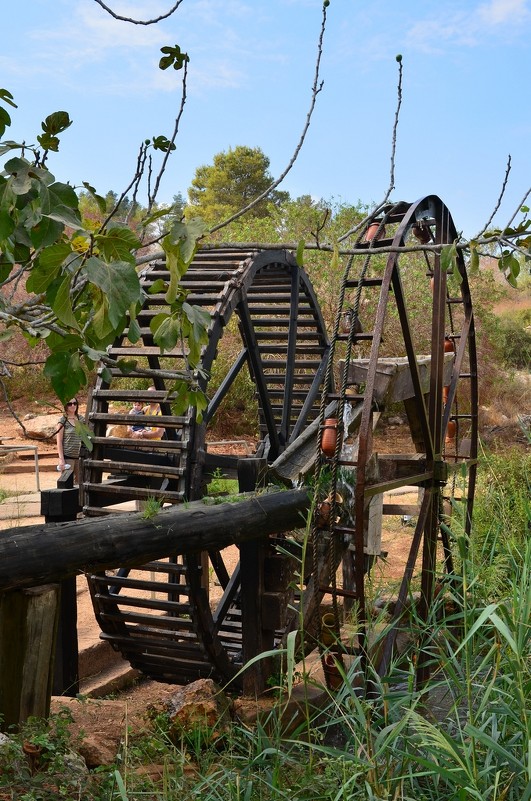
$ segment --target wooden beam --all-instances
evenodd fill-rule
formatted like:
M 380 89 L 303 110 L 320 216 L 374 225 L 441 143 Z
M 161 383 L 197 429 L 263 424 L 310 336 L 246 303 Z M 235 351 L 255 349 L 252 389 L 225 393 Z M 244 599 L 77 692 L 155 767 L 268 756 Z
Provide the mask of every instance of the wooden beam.
M 0 591 L 13 588 L 37 586 L 61 580 L 81 572 L 132 566 L 171 555 L 223 548 L 229 545 L 304 527 L 311 500 L 306 490 L 288 490 L 263 493 L 250 497 L 244 496 L 232 503 L 208 505 L 200 500 L 162 510 L 152 518 L 146 519 L 135 513 L 84 519 L 72 522 L 20 527 L 4 531 L 0 540 Z

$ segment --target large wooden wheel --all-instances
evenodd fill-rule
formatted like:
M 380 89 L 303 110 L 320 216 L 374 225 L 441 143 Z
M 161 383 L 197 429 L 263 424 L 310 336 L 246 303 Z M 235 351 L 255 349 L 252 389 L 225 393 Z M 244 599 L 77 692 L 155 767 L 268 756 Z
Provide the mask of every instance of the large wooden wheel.
M 224 345 L 223 334 L 231 321 L 237 320 L 241 348 L 228 362 L 227 370 L 217 390 L 210 391 L 207 377 L 203 383 L 210 400 L 202 424 L 197 423 L 193 410 L 179 418 L 172 414 L 171 386 L 175 371 L 183 367 L 183 353 L 179 348 L 162 356 L 153 341 L 149 322 L 164 304 L 164 295 L 150 294 L 138 319 L 142 341 L 131 347 L 126 335 L 109 351 L 112 356 L 125 360 L 138 359 L 155 371 L 155 392 L 147 392 L 148 381 L 133 369 L 126 377 L 118 368 L 101 374 L 91 395 L 87 417 L 94 430 L 94 450 L 84 462 L 84 514 L 95 515 L 119 511 L 124 505 L 152 498 L 168 504 L 201 498 L 215 469 L 230 477 L 240 476 L 242 489 L 254 488 L 252 477 L 272 461 L 317 417 L 329 346 L 322 316 L 308 277 L 286 251 L 255 252 L 219 249 L 199 251 L 181 284 L 189 291 L 188 302 L 208 310 L 211 316 L 209 340 L 202 357 L 202 371 L 208 377 Z M 232 678 L 243 662 L 241 583 L 256 581 L 253 546 L 240 549 L 245 571 L 224 552 L 210 552 L 208 560 L 201 554 L 153 562 L 137 568 L 88 577 L 96 613 L 103 635 L 136 667 L 158 680 L 184 682 L 210 674 L 224 680 Z M 234 456 L 218 444 L 214 452 L 209 452 L 208 432 L 225 397 L 242 371 L 248 371 L 256 389 L 259 444 L 252 460 Z M 154 397 L 161 402 L 162 416 L 142 421 L 166 428 L 164 440 L 133 440 L 119 436 L 107 437 L 110 426 L 124 426 L 131 420 L 121 405 L 139 398 L 146 403 Z M 269 626 L 271 645 L 281 637 L 286 601 L 279 601 L 277 574 Z M 163 261 L 154 262 L 141 277 L 147 293 L 157 279 L 169 279 Z M 209 602 L 209 574 L 215 576 L 222 595 L 215 603 Z M 273 552 L 269 561 L 270 572 L 279 573 Z M 251 629 L 253 610 L 246 608 Z M 269 557 L 261 552 L 261 562 Z
M 329 471 L 333 501 L 338 487 L 341 502 L 332 508 L 329 538 L 330 569 L 319 576 L 312 595 L 307 597 L 308 615 L 328 594 L 356 613 L 359 626 L 358 645 L 367 658 L 370 648 L 366 638 L 367 603 L 366 573 L 371 562 L 382 550 L 377 538 L 381 523 L 371 530 L 370 518 L 397 514 L 412 522 L 411 545 L 399 589 L 394 614 L 376 662 L 381 676 L 388 671 L 399 626 L 413 590 L 420 590 L 419 616 L 426 621 L 431 611 L 435 582 L 453 574 L 453 541 L 462 534 L 466 541 L 470 532 L 477 459 L 477 371 L 473 312 L 464 262 L 460 253 L 438 247 L 455 243 L 459 238 L 449 212 L 438 197 L 431 196 L 412 204 L 401 203 L 387 206 L 360 235 L 356 247 L 366 252 L 350 261 L 343 280 L 328 368 L 339 373 L 339 389 L 334 395 L 324 392 L 320 417 L 321 431 L 325 431 L 326 404 L 334 398 L 338 404 L 339 433 L 334 454 L 327 458 L 320 456 L 319 470 Z M 409 439 L 402 453 L 389 453 L 385 440 L 378 440 L 374 429 L 381 411 L 401 405 L 407 418 Z M 322 545 L 323 533 L 319 521 L 319 497 L 316 497 L 313 542 Z M 336 576 L 337 554 L 345 553 L 343 583 Z M 350 503 L 345 498 L 345 472 L 354 490 Z M 407 503 L 390 494 L 410 488 Z M 427 661 L 420 657 L 420 680 L 426 677 Z
M 107 425 L 127 423 L 127 414 L 114 404 L 151 398 L 139 373 L 114 371 L 109 382 L 99 377 L 89 404 L 89 420 L 94 428 L 94 451 L 85 462 L 85 514 L 113 513 L 121 503 L 153 497 L 170 504 L 201 497 L 213 470 L 240 477 L 242 490 L 250 488 L 264 469 L 290 486 L 311 473 L 317 480 L 308 560 L 300 571 L 300 595 L 294 597 L 292 576 L 298 545 L 294 537 L 284 537 L 280 554 L 271 543 L 254 543 L 240 548 L 241 563 L 234 564 L 224 551 L 162 560 L 127 571 L 89 576 L 94 607 L 104 635 L 136 668 L 161 681 L 185 682 L 206 675 L 230 681 L 249 658 L 280 643 L 303 620 L 308 648 L 321 638 L 322 603 L 331 603 L 339 626 L 339 603 L 358 617 L 356 647 L 367 660 L 371 656 L 365 626 L 368 614 L 367 572 L 383 551 L 380 539 L 383 515 L 412 520 L 409 555 L 400 580 L 395 610 L 376 663 L 382 676 L 388 670 L 405 605 L 414 589 L 420 589 L 419 616 L 429 618 L 436 582 L 453 574 L 453 540 L 470 532 L 477 454 L 477 375 L 473 313 L 465 266 L 459 252 L 440 251 L 458 238 L 449 212 L 439 198 L 432 196 L 415 203 L 389 204 L 359 236 L 339 288 L 337 313 L 330 343 L 309 279 L 290 254 L 280 251 L 207 250 L 200 252 L 183 280 L 191 301 L 210 311 L 212 323 L 202 366 L 207 376 L 224 349 L 223 330 L 237 320 L 241 349 L 230 360 L 223 381 L 211 395 L 204 422 L 198 425 L 192 410 L 182 418 L 173 416 L 168 388 L 184 358 L 179 350 L 161 356 L 152 339 L 148 323 L 163 304 L 163 295 L 149 295 L 139 319 L 143 343 L 132 347 L 124 337 L 111 351 L 114 356 L 142 358 L 156 374 L 154 383 L 164 416 L 152 420 L 167 430 L 163 441 L 132 444 L 130 439 L 106 437 Z M 259 444 L 249 459 L 209 450 L 208 429 L 236 378 L 247 369 L 256 387 Z M 395 453 L 378 437 L 377 422 L 382 412 L 400 407 L 408 421 L 406 443 Z M 336 446 L 324 456 L 321 441 L 331 417 L 338 419 Z M 149 266 L 142 278 L 147 288 L 166 274 L 163 262 Z M 209 576 L 221 586 L 216 600 L 209 599 Z M 327 517 L 322 514 L 326 494 L 333 505 Z M 409 489 L 408 494 L 396 500 L 391 492 Z M 420 659 L 421 678 L 428 668 Z

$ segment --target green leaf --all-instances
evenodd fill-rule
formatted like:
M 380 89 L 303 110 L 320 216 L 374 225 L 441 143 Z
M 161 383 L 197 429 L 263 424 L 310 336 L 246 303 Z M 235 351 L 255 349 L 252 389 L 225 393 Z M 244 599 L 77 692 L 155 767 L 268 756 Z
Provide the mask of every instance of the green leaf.
M 57 111 L 46 117 L 41 126 L 44 132 L 50 134 L 55 135 L 62 132 L 72 125 L 72 121 L 70 118 L 68 113 L 64 111 Z
M 68 326 L 79 330 L 79 324 L 73 313 L 72 305 L 70 295 L 72 276 L 67 274 L 62 281 L 56 294 L 52 307 L 59 320 Z
M 4 135 L 6 128 L 11 125 L 11 118 L 9 114 L 5 109 L 0 107 L 0 137 Z
M 73 228 L 76 229 L 81 226 L 81 219 L 78 207 L 78 199 L 76 194 L 71 186 L 57 182 L 46 188 L 41 187 L 41 199 L 43 210 L 43 215 Z
M 117 327 L 131 305 L 140 301 L 141 297 L 140 282 L 134 266 L 128 262 L 120 261 L 107 262 L 93 255 L 84 264 L 82 271 L 86 278 L 100 289 L 105 296 L 108 306 L 109 321 L 113 327 Z
M 60 141 L 58 137 L 45 133 L 37 136 L 37 140 L 38 142 L 44 150 L 50 150 L 53 152 L 58 152 L 59 148 Z
M 176 149 L 176 145 L 169 140 L 166 136 L 160 135 L 152 138 L 153 146 L 154 150 L 159 150 L 163 152 L 173 151 Z
M 456 266 L 457 252 L 456 243 L 444 245 L 441 250 L 440 261 L 441 270 L 447 273 L 453 271 Z
M 301 238 L 298 243 L 296 254 L 296 260 L 299 267 L 304 267 L 304 255 L 305 241 Z
M 155 280 L 151 286 L 148 291 L 149 294 L 155 294 L 165 292 L 167 289 L 167 284 L 162 278 Z
M 17 104 L 14 102 L 13 95 L 6 89 L 0 87 L 0 100 L 6 103 L 14 108 L 18 108 Z
M 32 178 L 29 174 L 32 166 L 29 162 L 21 158 L 16 157 L 9 160 L 4 166 L 6 173 L 11 176 L 10 185 L 11 189 L 15 195 L 23 195 L 29 192 L 32 186 Z
M 189 57 L 186 53 L 182 53 L 179 46 L 175 45 L 174 47 L 166 46 L 161 48 L 161 52 L 165 54 L 159 61 L 159 67 L 162 71 L 173 65 L 174 69 L 177 70 L 181 69 L 185 63 L 189 62 Z
M 136 264 L 132 251 L 141 247 L 141 242 L 133 232 L 128 228 L 115 226 L 107 230 L 105 234 L 95 236 L 94 241 L 102 256 L 109 261 L 127 261 Z
M 155 343 L 164 351 L 173 349 L 180 337 L 181 331 L 181 326 L 180 322 L 175 315 L 159 314 L 151 322 L 150 327 L 153 333 Z
M 141 330 L 139 325 L 136 319 L 130 319 L 127 335 L 128 338 L 131 343 L 134 344 L 140 340 L 141 336 Z
M 107 207 L 106 203 L 105 198 L 98 194 L 97 195 L 96 189 L 87 182 L 83 181 L 82 184 L 89 194 L 94 198 L 101 213 L 105 215 Z
M 121 359 L 117 361 L 117 365 L 121 372 L 125 375 L 129 374 L 135 370 L 138 364 L 138 360 L 132 359 Z
M 30 232 L 30 237 L 34 248 L 46 247 L 55 243 L 60 236 L 63 230 L 63 225 L 60 223 L 47 217 L 42 217 L 38 224 L 33 227 Z
M 479 271 L 479 254 L 477 248 L 477 243 L 471 239 L 470 243 L 470 254 L 469 275 L 477 275 Z
M 13 219 L 11 214 L 4 210 L 0 210 L 0 240 L 6 240 L 13 232 L 15 228 L 15 223 Z
M 50 380 L 55 392 L 61 401 L 65 402 L 69 399 L 76 395 L 79 389 L 86 384 L 86 376 L 80 364 L 79 354 L 77 353 L 71 355 L 67 352 L 51 353 L 46 361 L 44 369 L 44 373 Z

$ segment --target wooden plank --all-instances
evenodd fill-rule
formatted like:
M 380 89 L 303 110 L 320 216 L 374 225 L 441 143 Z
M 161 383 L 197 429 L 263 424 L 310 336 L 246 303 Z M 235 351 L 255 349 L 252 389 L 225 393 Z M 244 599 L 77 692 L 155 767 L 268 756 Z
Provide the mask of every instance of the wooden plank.
M 232 544 L 291 530 L 300 526 L 301 518 L 309 509 L 310 497 L 306 489 L 269 492 L 262 492 L 259 496 L 243 497 L 240 502 L 210 505 L 196 501 L 163 509 L 154 518 L 144 519 L 140 514 L 112 515 L 96 518 L 88 518 L 69 523 L 28 526 L 5 530 L 0 541 L 0 589 L 34 586 L 56 581 L 84 570 L 112 569 L 119 566 L 128 567 L 165 557 L 169 554 L 190 553 L 213 549 L 219 550 Z

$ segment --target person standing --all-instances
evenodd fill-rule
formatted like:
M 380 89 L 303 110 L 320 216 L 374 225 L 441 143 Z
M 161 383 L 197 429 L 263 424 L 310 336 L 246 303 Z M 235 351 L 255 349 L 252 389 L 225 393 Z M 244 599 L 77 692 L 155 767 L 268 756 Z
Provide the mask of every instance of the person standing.
M 56 438 L 59 459 L 58 470 L 62 472 L 66 469 L 67 464 L 74 469 L 74 477 L 75 483 L 79 483 L 79 461 L 81 442 L 81 437 L 75 425 L 79 422 L 83 422 L 83 417 L 79 415 L 79 404 L 77 399 L 74 398 L 65 404 L 63 416 L 59 419 L 59 427 L 57 431 Z

